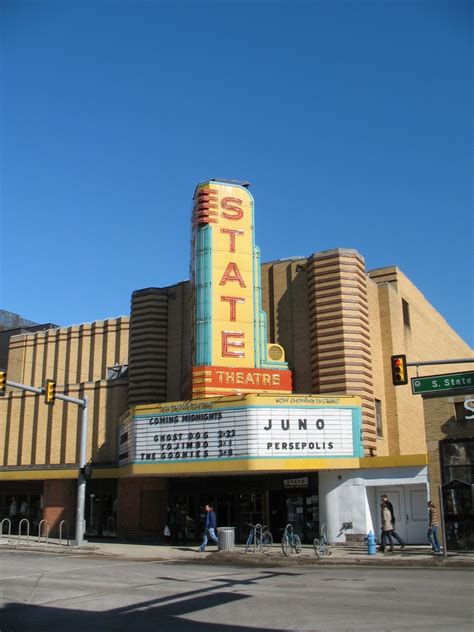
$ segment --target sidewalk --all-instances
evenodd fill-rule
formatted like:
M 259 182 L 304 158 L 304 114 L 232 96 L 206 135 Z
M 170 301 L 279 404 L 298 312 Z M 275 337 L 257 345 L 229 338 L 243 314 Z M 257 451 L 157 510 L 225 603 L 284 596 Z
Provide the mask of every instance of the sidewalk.
M 245 546 L 237 545 L 234 551 L 225 551 L 217 552 L 214 545 L 209 546 L 205 553 L 198 553 L 198 546 L 170 546 L 127 542 L 105 541 L 89 543 L 81 548 L 60 545 L 58 540 L 50 539 L 48 544 L 40 543 L 32 539 L 28 542 L 23 538 L 12 537 L 8 543 L 6 539 L 0 539 L 0 550 L 12 550 L 86 556 L 121 559 L 133 561 L 158 561 L 174 563 L 222 564 L 254 567 L 285 566 L 326 566 L 349 565 L 390 566 L 474 568 L 474 552 L 449 552 L 446 559 L 441 555 L 432 555 L 430 546 L 407 546 L 403 551 L 396 547 L 395 553 L 384 553 L 378 552 L 374 555 L 368 556 L 366 546 L 350 545 L 340 545 L 331 547 L 331 555 L 321 560 L 316 558 L 313 548 L 309 545 L 304 545 L 301 554 L 285 557 L 279 544 L 274 544 L 269 553 L 245 553 Z

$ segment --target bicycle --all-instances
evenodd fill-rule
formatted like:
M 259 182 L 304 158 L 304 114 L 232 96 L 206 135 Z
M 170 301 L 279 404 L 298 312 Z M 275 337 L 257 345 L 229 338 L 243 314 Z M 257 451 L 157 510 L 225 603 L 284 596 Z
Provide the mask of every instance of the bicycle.
M 301 553 L 302 548 L 302 544 L 300 538 L 294 531 L 292 524 L 287 524 L 283 531 L 281 543 L 282 551 L 285 556 L 289 556 L 293 551 L 297 554 Z
M 320 559 L 326 556 L 332 555 L 329 547 L 329 543 L 327 533 L 327 528 L 325 523 L 321 526 L 320 538 L 315 538 L 313 544 L 314 550 L 317 558 Z
M 258 549 L 261 552 L 267 553 L 273 545 L 273 538 L 271 533 L 266 526 L 258 523 L 256 524 L 246 523 L 250 528 L 246 544 L 245 552 L 246 554 L 253 543 L 255 553 Z

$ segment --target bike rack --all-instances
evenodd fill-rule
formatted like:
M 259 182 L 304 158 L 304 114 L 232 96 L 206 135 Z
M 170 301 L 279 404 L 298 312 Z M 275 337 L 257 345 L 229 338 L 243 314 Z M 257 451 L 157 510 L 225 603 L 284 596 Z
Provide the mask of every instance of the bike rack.
M 4 523 L 7 523 L 8 525 L 7 541 L 9 544 L 11 533 L 11 521 L 9 518 L 5 518 L 1 521 L 0 526 L 0 539 L 4 535 L 3 531 L 4 527 Z
M 18 540 L 21 540 L 22 534 L 22 526 L 25 522 L 26 524 L 26 541 L 29 542 L 30 534 L 30 523 L 28 519 L 27 518 L 23 518 L 20 522 L 18 528 Z
M 63 545 L 62 544 L 62 530 L 64 525 L 66 528 L 66 539 L 67 543 L 66 546 L 70 546 L 69 529 L 69 525 L 68 521 L 64 520 L 62 520 L 59 525 L 59 546 Z
M 256 554 L 258 548 L 259 552 L 263 552 L 263 536 L 266 531 L 264 533 L 264 529 L 267 526 L 258 523 L 252 526 L 253 550 L 254 554 Z M 246 546 L 245 553 L 249 551 L 250 544 Z M 260 534 L 258 539 L 257 534 Z
M 46 545 L 48 543 L 49 535 L 49 524 L 47 520 L 44 519 L 39 522 L 38 529 L 38 543 L 42 542 L 41 541 L 41 530 L 43 525 L 44 525 L 46 530 L 45 541 Z

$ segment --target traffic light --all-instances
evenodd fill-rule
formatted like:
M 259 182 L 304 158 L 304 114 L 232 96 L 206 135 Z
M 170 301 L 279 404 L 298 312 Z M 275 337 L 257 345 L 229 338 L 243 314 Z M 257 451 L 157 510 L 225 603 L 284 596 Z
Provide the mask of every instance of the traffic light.
M 407 368 L 406 355 L 396 355 L 391 357 L 392 381 L 394 386 L 404 385 L 408 383 L 408 373 Z
M 47 379 L 46 382 L 44 391 L 45 399 L 45 403 L 49 405 L 54 405 L 56 396 L 56 383 L 52 380 Z
M 0 396 L 4 396 L 6 391 L 6 387 L 7 375 L 6 371 L 0 371 Z

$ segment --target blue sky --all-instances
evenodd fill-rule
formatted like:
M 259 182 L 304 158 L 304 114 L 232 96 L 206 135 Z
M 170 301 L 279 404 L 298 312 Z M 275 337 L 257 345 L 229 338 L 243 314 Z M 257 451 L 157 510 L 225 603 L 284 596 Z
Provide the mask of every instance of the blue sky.
M 256 238 L 265 261 L 340 247 L 356 248 L 365 256 L 368 269 L 397 264 L 466 341 L 473 343 L 472 102 L 472 3 L 459 1 L 291 2 L 81 2 L 3 1 L 0 6 L 1 66 L 0 154 L 2 229 L 1 307 L 36 321 L 66 325 L 129 313 L 130 292 L 143 287 L 167 285 L 188 278 L 191 197 L 197 182 L 216 176 L 250 181 L 256 204 Z

